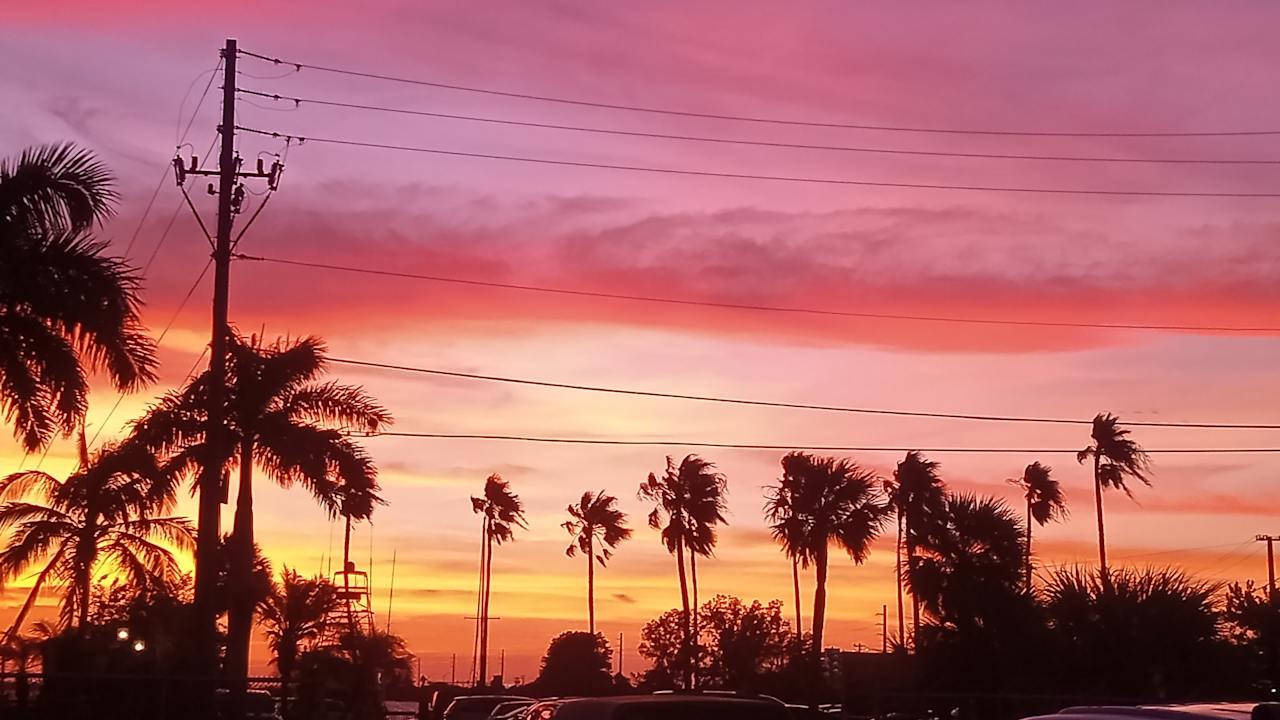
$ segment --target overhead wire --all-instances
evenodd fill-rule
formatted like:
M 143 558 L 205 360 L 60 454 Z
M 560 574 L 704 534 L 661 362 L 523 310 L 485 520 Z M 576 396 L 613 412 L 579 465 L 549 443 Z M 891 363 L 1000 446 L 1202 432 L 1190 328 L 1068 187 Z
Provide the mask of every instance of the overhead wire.
M 900 446 L 867 446 L 791 443 L 784 444 L 695 441 L 676 439 L 646 439 L 553 437 L 495 434 L 412 432 L 408 431 L 380 431 L 372 433 L 349 433 L 350 437 L 370 438 L 385 437 L 462 440 L 505 441 L 546 444 L 563 444 L 608 446 L 683 447 L 780 451 L 803 450 L 827 452 L 924 452 L 936 454 L 1024 454 L 1030 455 L 1076 454 L 1079 450 L 1067 448 L 950 447 Z M 1280 453 L 1280 447 L 1256 447 L 1252 448 L 1146 448 L 1146 452 L 1152 454 L 1263 454 Z
M 922 411 L 842 406 L 690 394 L 557 382 L 524 378 L 429 368 L 329 356 L 328 361 L 344 365 L 444 377 L 548 388 L 632 396 L 751 406 L 886 416 L 1012 423 L 1070 425 L 1092 425 L 1091 419 Z M 1280 424 L 1266 423 L 1180 422 L 1135 420 L 1124 422 L 1126 426 L 1142 427 L 1250 430 L 1280 430 Z
M 1280 129 L 1193 131 L 1056 131 L 1005 129 L 973 129 L 804 120 L 682 110 L 671 108 L 615 103 L 521 92 L 515 92 L 380 73 L 360 71 L 330 66 L 286 60 L 242 49 L 238 54 L 274 64 L 293 66 L 295 73 L 305 69 L 342 75 L 493 96 L 594 108 L 673 116 L 776 125 L 929 134 L 991 136 L 1118 138 L 1266 136 L 1280 135 Z
M 238 88 L 237 93 L 295 104 L 287 110 L 295 110 L 305 104 L 480 123 L 605 135 L 774 148 L 909 156 L 1007 160 L 1143 164 L 1238 165 L 1280 166 L 1280 159 L 1164 158 L 993 153 L 912 150 L 906 149 L 768 141 L 594 127 L 438 112 L 305 97 L 298 97 Z M 250 102 L 253 106 L 264 110 L 285 111 L 285 108 L 269 108 Z
M 1034 187 L 902 182 L 769 174 L 713 171 L 612 163 L 580 161 L 518 155 L 461 151 L 448 149 L 315 136 L 265 130 L 237 125 L 236 129 L 245 133 L 277 138 L 297 139 L 301 144 L 307 142 L 468 158 L 553 166 L 611 170 L 640 173 L 806 184 L 904 189 L 1051 195 L 1171 198 L 1228 198 L 1247 199 L 1280 198 L 1280 192 L 1180 191 Z
M 1280 333 L 1280 327 L 1137 323 L 1121 323 L 1070 321 L 1048 321 L 949 316 L 878 313 L 795 306 L 787 306 L 686 299 L 513 283 L 336 264 L 268 256 L 236 253 L 237 259 L 291 266 L 442 283 L 561 295 L 725 309 L 883 320 L 990 325 L 1122 330 L 1141 330 L 1246 333 Z

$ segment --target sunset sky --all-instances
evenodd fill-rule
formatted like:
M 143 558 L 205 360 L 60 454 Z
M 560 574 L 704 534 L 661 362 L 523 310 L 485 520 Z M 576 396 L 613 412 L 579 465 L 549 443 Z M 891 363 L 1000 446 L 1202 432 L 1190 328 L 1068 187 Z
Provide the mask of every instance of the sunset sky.
M 930 128 L 1083 132 L 1194 132 L 1280 130 L 1274 79 L 1280 6 L 1264 2 L 864 4 L 833 2 L 222 2 L 51 0 L 10 4 L 0 19 L 0 152 L 8 156 L 29 145 L 70 139 L 98 152 L 120 176 L 121 213 L 101 232 L 138 267 L 147 263 L 145 321 L 157 333 L 177 317 L 161 345 L 163 383 L 121 402 L 105 386 L 93 395 L 89 427 L 111 437 L 192 367 L 209 338 L 210 277 L 181 305 L 208 258 L 207 244 L 169 177 L 142 225 L 141 216 L 229 36 L 252 52 L 312 64 L 513 92 L 716 114 Z M 480 280 L 730 303 L 800 306 L 874 313 L 1046 321 L 1280 327 L 1280 198 L 1078 196 L 849 186 L 636 173 L 306 143 L 290 147 L 282 187 L 237 248 L 247 254 Z M 669 392 L 904 410 L 1081 418 L 1108 410 L 1129 421 L 1276 423 L 1280 334 L 1082 329 L 841 318 L 580 298 L 245 262 L 232 267 L 231 319 L 243 333 L 323 336 L 335 357 L 552 381 Z M 532 675 L 551 635 L 586 626 L 584 560 L 565 558 L 564 507 L 588 489 L 616 493 L 637 532 L 597 577 L 598 626 L 613 642 L 625 632 L 627 672 L 644 666 L 634 649 L 642 622 L 679 603 L 674 563 L 647 527 L 635 488 L 685 441 L 765 444 L 1080 449 L 1088 428 L 868 416 L 616 396 L 333 366 L 335 378 L 364 386 L 395 414 L 395 431 L 671 440 L 668 447 L 615 447 L 400 438 L 369 438 L 389 504 L 355 532 L 360 565 L 372 554 L 379 623 L 385 620 L 392 554 L 397 556 L 392 630 L 404 634 L 428 678 L 447 678 L 452 652 L 465 679 L 470 663 L 480 525 L 467 500 L 497 471 L 528 504 L 529 530 L 495 553 L 493 655 L 505 648 L 508 678 Z M 917 184 L 1222 193 L 1280 193 L 1280 165 L 1135 164 L 948 158 L 743 146 L 571 132 L 286 103 L 253 97 L 239 103 L 239 125 L 297 135 L 601 164 Z M 1280 159 L 1274 136 L 1122 138 L 932 134 L 771 125 L 588 108 L 344 76 L 241 58 L 240 86 L 265 93 L 531 122 L 778 142 L 946 152 L 1203 159 Z M 1280 454 L 1157 455 L 1153 488 L 1108 497 L 1108 549 L 1118 563 L 1175 564 L 1218 579 L 1265 579 L 1264 549 L 1252 536 L 1275 531 Z M 777 478 L 780 451 L 704 449 L 729 480 L 731 513 L 715 558 L 699 565 L 702 593 L 791 601 L 790 568 L 761 521 L 762 487 Z M 1053 466 L 1073 506 L 1070 521 L 1036 531 L 1043 564 L 1096 560 L 1090 473 L 1069 454 L 933 454 L 951 488 L 1018 499 L 1006 480 L 1037 459 Z M 313 574 L 341 544 L 339 531 L 305 493 L 271 487 L 257 483 L 257 538 L 275 563 Z M 884 538 L 863 567 L 841 558 L 832 568 L 829 643 L 879 645 L 880 605 L 893 606 L 892 541 Z M 1133 436 L 1151 449 L 1280 447 L 1280 431 L 1138 428 Z M 202 158 L 216 136 L 217 79 L 185 138 Z M 0 439 L 0 473 L 34 466 L 5 432 Z M 58 475 L 73 467 L 74 445 L 58 442 L 40 467 Z M 243 156 L 280 152 L 282 141 L 242 134 Z M 888 475 L 902 453 L 855 453 L 857 461 Z M 197 181 L 192 197 L 211 228 L 215 204 Z M 21 582 L 0 594 L 1 621 L 25 594 Z

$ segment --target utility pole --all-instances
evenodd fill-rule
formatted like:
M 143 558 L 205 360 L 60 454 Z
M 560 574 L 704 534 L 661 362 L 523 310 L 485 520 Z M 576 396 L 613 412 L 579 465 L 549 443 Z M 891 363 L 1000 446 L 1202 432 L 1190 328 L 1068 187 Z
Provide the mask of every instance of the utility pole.
M 623 677 L 623 668 L 624 636 L 622 632 L 620 632 L 618 642 L 618 675 Z
M 216 671 L 217 610 L 214 597 L 220 528 L 221 505 L 228 501 L 229 477 L 223 473 L 224 461 L 229 455 L 225 430 L 225 402 L 230 264 L 233 246 L 232 231 L 235 217 L 240 211 L 246 194 L 240 178 L 253 177 L 267 179 L 270 191 L 276 189 L 282 166 L 278 160 L 266 172 L 260 159 L 255 172 L 240 172 L 241 160 L 235 150 L 236 113 L 237 41 L 228 37 L 221 52 L 223 71 L 222 119 L 218 129 L 221 141 L 217 170 L 200 168 L 198 158 L 192 157 L 188 167 L 179 156 L 174 158 L 176 182 L 185 189 L 187 176 L 217 176 L 217 188 L 210 182 L 208 192 L 219 197 L 213 256 L 214 280 L 206 435 L 206 454 L 202 459 L 197 517 L 198 525 L 193 605 L 195 627 L 192 635 L 201 673 L 212 680 Z M 247 670 L 247 657 L 236 659 L 229 654 L 228 667 L 243 666 L 231 676 L 242 697 Z M 210 681 L 208 689 L 207 707 L 212 707 L 213 685 Z M 248 537 L 248 551 L 252 553 L 252 537 Z
M 455 652 L 451 656 L 451 665 L 450 684 L 456 686 L 456 664 L 457 656 Z
M 1274 559 L 1274 542 L 1280 540 L 1280 536 L 1264 534 L 1258 534 L 1254 540 L 1267 543 L 1268 585 L 1268 603 L 1274 603 L 1276 598 L 1276 579 Z
M 878 614 L 882 620 L 882 653 L 888 653 L 888 623 L 887 604 L 882 604 L 882 611 Z

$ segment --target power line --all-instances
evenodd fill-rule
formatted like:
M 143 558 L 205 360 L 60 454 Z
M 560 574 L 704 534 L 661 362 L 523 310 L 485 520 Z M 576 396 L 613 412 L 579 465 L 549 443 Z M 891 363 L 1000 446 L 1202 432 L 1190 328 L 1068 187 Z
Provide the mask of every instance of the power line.
M 689 111 L 648 106 L 631 105 L 500 90 L 448 83 L 285 60 L 240 49 L 240 54 L 275 64 L 292 66 L 297 72 L 306 69 L 343 75 L 494 96 L 595 108 L 673 116 L 775 125 L 931 134 L 992 136 L 1055 137 L 1092 137 L 1096 138 L 1117 137 L 1210 137 L 1279 135 L 1280 130 L 1171 131 L 1112 131 L 1098 132 L 1076 131 L 1034 131 L 1003 129 L 970 129 L 906 126 L 814 121 Z
M 352 437 L 398 437 L 405 438 L 508 441 L 547 444 L 571 444 L 586 445 L 686 447 L 783 451 L 798 450 L 833 452 L 909 452 L 914 451 L 938 454 L 1075 454 L 1078 450 L 1058 448 L 1050 449 L 997 447 L 993 448 L 958 447 L 945 448 L 825 445 L 707 442 L 682 440 L 544 437 L 514 435 L 386 431 L 375 433 L 351 433 Z M 1247 454 L 1280 453 L 1280 447 L 1272 448 L 1190 448 L 1146 449 L 1149 454 Z
M 1280 333 L 1280 327 L 1208 326 L 1175 324 L 1044 321 L 948 316 L 934 316 L 863 312 L 792 306 L 781 306 L 696 300 L 550 287 L 405 272 L 236 253 L 236 259 L 293 266 L 462 285 L 573 296 L 715 308 L 870 319 L 989 325 L 1098 329 L 1252 333 Z
M 480 116 L 456 114 L 273 94 L 240 88 L 240 93 L 278 101 L 292 102 L 297 107 L 306 104 L 472 122 L 618 136 L 775 148 L 910 156 L 976 159 L 1144 164 L 1233 165 L 1280 165 L 1280 160 L 1266 159 L 1139 158 L 1135 157 L 1077 156 L 909 150 L 905 149 L 779 142 L 627 130 L 518 120 Z M 273 111 L 277 108 L 261 108 Z
M 535 380 L 531 379 L 443 370 L 343 358 L 329 357 L 329 361 L 339 364 L 462 379 L 478 380 L 530 386 L 666 399 L 673 399 L 739 405 L 875 415 L 996 422 L 1073 425 L 1091 425 L 1092 421 L 1083 419 L 953 413 L 849 407 L 685 394 Z M 1279 424 L 1183 423 L 1152 421 L 1125 422 L 1127 426 L 1144 427 L 1219 429 L 1251 429 L 1280 430 Z
M 828 185 L 909 189 L 1097 196 L 1143 197 L 1255 198 L 1280 198 L 1280 192 L 1137 191 L 1102 189 L 1039 188 L 998 186 L 915 183 L 832 178 L 711 171 L 617 164 L 510 155 L 471 152 L 334 138 L 328 138 L 268 131 L 236 125 L 238 131 L 276 138 L 297 139 L 300 143 L 311 142 L 348 146 L 521 163 L 670 175 Z

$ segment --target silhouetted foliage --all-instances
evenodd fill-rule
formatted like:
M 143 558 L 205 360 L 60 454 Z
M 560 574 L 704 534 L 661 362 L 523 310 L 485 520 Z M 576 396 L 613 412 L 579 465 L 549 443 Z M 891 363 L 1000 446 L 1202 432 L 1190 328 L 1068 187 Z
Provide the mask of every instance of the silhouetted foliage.
M 1249 677 L 1254 678 L 1254 686 L 1269 693 L 1275 688 L 1280 688 L 1280 602 L 1275 598 L 1268 598 L 1269 590 L 1255 588 L 1251 580 L 1243 585 L 1236 583 L 1227 587 L 1222 619 L 1226 622 L 1226 636 L 1241 652 L 1241 658 L 1249 669 Z
M 561 634 L 552 640 L 542 660 L 540 674 L 532 687 L 542 696 L 596 696 L 609 694 L 613 691 L 612 664 L 612 650 L 603 635 L 577 631 L 570 631 Z
M 1052 521 L 1064 520 L 1069 515 L 1064 493 L 1059 482 L 1052 475 L 1052 468 L 1035 461 L 1027 466 L 1020 477 L 1008 481 L 1023 490 L 1026 507 L 1025 531 L 1026 535 L 1024 587 L 1029 591 L 1032 585 L 1033 568 L 1032 563 L 1032 523 L 1043 526 Z
M 298 695 L 297 702 L 290 706 L 291 717 L 300 718 L 324 717 L 333 710 L 327 704 L 333 702 L 343 709 L 344 716 L 362 720 L 383 717 L 383 701 L 389 689 L 409 686 L 413 681 L 412 656 L 406 651 L 403 639 L 396 635 L 376 630 L 369 632 L 344 633 L 335 644 L 302 653 L 297 663 Z
M 896 514 L 897 523 L 899 559 L 897 563 L 899 636 L 905 635 L 901 624 L 904 617 L 902 595 L 907 583 L 907 578 L 915 568 L 917 561 L 916 549 L 937 523 L 941 522 L 945 509 L 946 487 L 938 472 L 939 464 L 923 457 L 918 451 L 908 453 L 896 467 L 893 479 L 886 483 L 890 504 Z M 912 594 L 913 642 L 917 640 L 919 625 L 919 598 Z
M 0 161 L 0 412 L 25 450 L 32 453 L 47 445 L 56 434 L 72 434 L 87 412 L 88 372 L 104 369 L 118 392 L 133 391 L 156 380 L 155 343 L 147 335 L 139 317 L 139 277 L 125 261 L 106 256 L 107 243 L 92 239 L 92 228 L 112 215 L 117 197 L 114 175 L 91 153 L 67 143 L 28 148 L 16 158 Z
M 570 558 L 580 551 L 586 556 L 588 567 L 588 634 L 595 634 L 594 569 L 597 562 L 603 567 L 612 556 L 612 551 L 623 541 L 631 537 L 633 531 L 626 526 L 626 515 L 616 508 L 617 498 L 602 491 L 596 493 L 584 492 L 578 504 L 566 506 L 571 519 L 561 525 L 574 538 L 565 551 Z
M 333 518 L 342 513 L 357 519 L 367 518 L 379 501 L 376 467 L 365 451 L 342 431 L 377 431 L 391 423 L 391 415 L 360 388 L 320 381 L 326 370 L 325 345 L 319 338 L 281 339 L 267 346 L 256 337 L 246 339 L 232 333 L 228 340 L 227 386 L 225 396 L 226 457 L 211 458 L 205 439 L 210 378 L 208 370 L 181 389 L 167 394 L 134 427 L 134 436 L 156 452 L 169 453 L 166 471 L 176 477 L 199 476 L 200 469 L 210 461 L 220 468 L 219 476 L 236 466 L 239 477 L 231 542 L 231 583 L 234 588 L 250 582 L 253 560 L 253 468 L 258 467 L 283 488 L 299 484 L 308 490 Z M 245 593 L 232 593 L 229 611 L 227 660 L 232 677 L 246 676 L 249 641 L 257 598 Z
M 259 605 L 259 622 L 263 629 L 273 656 L 273 663 L 282 679 L 293 679 L 299 654 L 315 649 L 315 645 L 326 632 L 326 618 L 339 607 L 337 588 L 328 579 L 321 577 L 306 578 L 286 566 L 278 583 L 273 583 L 269 593 Z
M 145 589 L 156 583 L 177 579 L 178 563 L 168 546 L 187 551 L 193 546 L 193 528 L 185 518 L 161 515 L 172 510 L 176 500 L 175 487 L 165 482 L 151 455 L 133 442 L 109 444 L 90 455 L 82 432 L 80 436 L 80 462 L 76 471 L 62 481 L 40 471 L 17 472 L 0 481 L 0 530 L 12 529 L 7 546 L 0 553 L 0 583 L 15 579 L 34 566 L 42 566 L 7 635 L 15 635 L 46 583 L 61 588 L 60 621 L 63 627 L 87 624 L 93 580 L 106 571 L 120 572 L 135 587 Z
M 879 482 L 874 474 L 845 459 L 815 456 L 793 451 L 782 458 L 783 475 L 777 486 L 767 489 L 766 512 L 774 539 L 783 543 L 786 553 L 805 567 L 814 564 L 816 577 L 812 626 L 814 652 L 821 652 L 825 619 L 829 548 L 832 543 L 844 550 L 855 563 L 862 564 L 869 555 L 871 545 L 888 519 L 889 509 L 879 493 Z
M 1142 447 L 1128 437 L 1130 431 L 1121 427 L 1117 417 L 1109 413 L 1100 413 L 1093 419 L 1091 431 L 1092 444 L 1081 450 L 1077 455 L 1078 462 L 1083 463 L 1089 459 L 1093 459 L 1093 469 L 1101 577 L 1103 583 L 1109 582 L 1103 506 L 1103 491 L 1108 488 L 1122 490 L 1127 496 L 1133 497 L 1127 481 L 1133 479 L 1150 486 L 1148 474 L 1150 463 L 1149 457 Z

